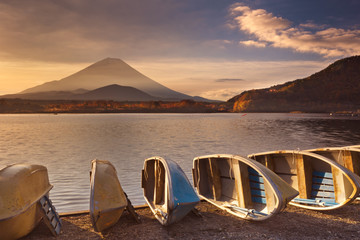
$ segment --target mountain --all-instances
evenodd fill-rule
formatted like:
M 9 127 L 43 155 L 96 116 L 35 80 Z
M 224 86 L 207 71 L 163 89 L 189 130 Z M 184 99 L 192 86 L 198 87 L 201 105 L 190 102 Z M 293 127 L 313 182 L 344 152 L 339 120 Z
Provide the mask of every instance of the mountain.
M 158 100 L 158 98 L 151 96 L 148 94 L 135 88 L 126 86 L 122 86 L 114 84 L 107 86 L 103 87 L 81 94 L 77 95 L 74 99 L 85 100 L 103 100 L 126 101 L 151 101 Z
M 46 92 L 64 92 L 74 91 L 78 89 L 86 89 L 91 90 L 115 84 L 122 86 L 129 86 L 142 91 L 152 96 L 170 100 L 192 99 L 192 97 L 175 91 L 168 88 L 147 77 L 136 70 L 120 59 L 112 58 L 107 58 L 98 62 L 97 62 L 78 72 L 60 80 L 48 82 L 22 91 L 20 94 L 24 94 Z
M 150 95 L 133 87 L 123 86 L 113 84 L 107 86 L 95 89 L 96 90 L 88 91 L 83 89 L 79 89 L 74 91 L 52 91 L 29 93 L 24 93 L 7 95 L 1 96 L 4 98 L 15 98 L 33 100 L 102 100 L 125 101 L 152 101 L 159 100 L 159 98 Z
M 55 91 L 37 92 L 31 93 L 33 92 L 27 93 L 9 94 L 0 96 L 0 98 L 12 98 L 12 99 L 16 98 L 20 99 L 37 100 L 75 100 L 76 96 L 84 93 L 89 91 L 83 90 L 78 89 L 80 90 L 70 91 Z
M 234 104 L 233 109 L 236 112 L 289 112 L 293 111 L 314 112 L 352 111 L 360 110 L 360 55 L 347 58 L 341 59 L 330 65 L 325 69 L 306 78 L 289 82 L 268 88 L 255 90 L 246 91 L 227 101 Z

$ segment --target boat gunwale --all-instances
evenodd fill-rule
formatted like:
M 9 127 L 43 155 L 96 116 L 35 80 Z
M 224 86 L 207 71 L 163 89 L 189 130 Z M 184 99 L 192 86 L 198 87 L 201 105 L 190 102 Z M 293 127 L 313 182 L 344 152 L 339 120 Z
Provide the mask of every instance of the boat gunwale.
M 347 147 L 330 147 L 322 148 L 308 149 L 303 151 L 314 152 L 320 151 L 318 152 L 333 151 L 350 151 L 359 152 L 360 154 L 360 148 L 349 147 L 345 146 Z

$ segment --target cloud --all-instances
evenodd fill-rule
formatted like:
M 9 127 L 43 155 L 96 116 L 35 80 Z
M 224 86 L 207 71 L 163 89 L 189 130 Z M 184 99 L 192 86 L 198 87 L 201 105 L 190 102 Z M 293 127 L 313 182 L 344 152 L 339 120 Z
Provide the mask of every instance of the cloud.
M 248 41 L 241 41 L 238 43 L 246 46 L 251 46 L 259 48 L 263 48 L 266 47 L 266 43 L 265 42 L 261 42 L 250 40 L 246 40 Z
M 25 60 L 51 62 L 76 62 L 95 61 L 110 56 L 136 56 L 140 58 L 146 56 L 155 57 L 180 56 L 178 55 L 195 56 L 204 49 L 215 51 L 222 51 L 222 48 L 214 50 L 211 46 L 199 46 L 199 44 L 209 39 L 208 35 L 222 24 L 209 17 L 218 11 L 209 7 L 200 10 L 192 6 L 193 2 L 189 0 L 184 1 L 168 0 L 150 0 L 139 2 L 131 0 L 93 0 L 90 5 L 88 0 L 66 0 L 58 1 L 36 0 L 19 0 L 17 1 L 0 1 L 0 44 L 1 48 L 0 55 L 0 60 Z M 214 43 L 221 47 L 229 44 L 227 40 L 221 40 Z
M 230 7 L 229 13 L 233 21 L 233 25 L 237 25 L 238 29 L 255 37 L 258 41 L 243 41 L 240 43 L 250 46 L 254 46 L 258 43 L 266 43 L 271 46 L 277 48 L 287 48 L 292 49 L 298 52 L 316 53 L 326 57 L 342 57 L 360 54 L 360 30 L 356 29 L 326 28 L 322 25 L 319 25 L 309 22 L 296 26 L 288 20 L 281 17 L 277 17 L 263 9 L 252 9 L 247 6 L 239 4 L 235 4 Z
M 244 79 L 236 78 L 222 78 L 220 79 L 216 79 L 215 82 L 238 82 L 245 81 Z
M 309 22 L 300 24 L 299 23 L 299 27 L 313 29 L 323 29 L 327 26 L 323 25 L 318 25 L 312 22 Z
M 246 90 L 242 89 L 226 88 L 228 89 L 222 89 L 209 91 L 201 93 L 200 96 L 206 98 L 216 100 L 221 100 L 225 101 L 239 94 L 244 91 Z

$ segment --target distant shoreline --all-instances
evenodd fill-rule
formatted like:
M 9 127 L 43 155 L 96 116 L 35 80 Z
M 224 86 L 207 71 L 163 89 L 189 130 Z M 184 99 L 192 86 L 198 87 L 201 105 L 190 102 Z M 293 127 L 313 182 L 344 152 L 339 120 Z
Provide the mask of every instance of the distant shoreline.
M 308 113 L 313 114 L 328 114 L 332 116 L 360 117 L 360 111 L 351 111 L 347 110 L 341 111 L 319 111 L 315 112 L 311 111 L 300 111 L 296 110 L 288 111 L 249 111 L 239 112 L 233 110 L 234 106 L 232 102 L 200 102 L 192 100 L 170 101 L 155 101 L 121 102 L 109 100 L 34 100 L 18 99 L 0 98 L 0 114 L 100 114 L 123 113 L 279 113 L 302 114 Z
M 98 100 L 94 101 L 90 100 L 38 100 L 13 99 L 0 99 L 0 113 L 7 113 L 5 114 L 15 113 L 19 114 L 34 113 L 58 114 L 63 113 L 223 113 L 232 112 L 232 104 L 225 102 L 198 102 L 193 100 L 171 101 L 155 101 L 133 102 L 120 102 L 109 100 Z

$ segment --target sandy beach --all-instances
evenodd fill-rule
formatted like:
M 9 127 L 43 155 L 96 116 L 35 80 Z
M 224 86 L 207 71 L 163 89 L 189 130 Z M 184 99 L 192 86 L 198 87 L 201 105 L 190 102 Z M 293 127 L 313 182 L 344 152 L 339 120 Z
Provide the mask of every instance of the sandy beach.
M 270 219 L 260 222 L 247 221 L 236 217 L 205 202 L 201 202 L 197 207 L 201 216 L 196 215 L 191 212 L 183 219 L 179 222 L 167 227 L 162 226 L 154 217 L 149 208 L 139 208 L 135 210 L 140 216 L 142 223 L 137 224 L 133 218 L 125 211 L 117 224 L 111 228 L 101 233 L 98 233 L 94 231 L 88 214 L 83 214 L 71 216 L 62 216 L 63 227 L 61 233 L 58 237 L 53 237 L 42 221 L 39 225 L 31 234 L 23 238 L 27 240 L 44 239 L 64 239 L 68 240 L 72 239 L 242 239 L 246 238 L 253 239 L 357 239 L 360 235 L 360 200 L 336 210 L 322 212 L 303 209 L 288 205 L 284 211 Z

